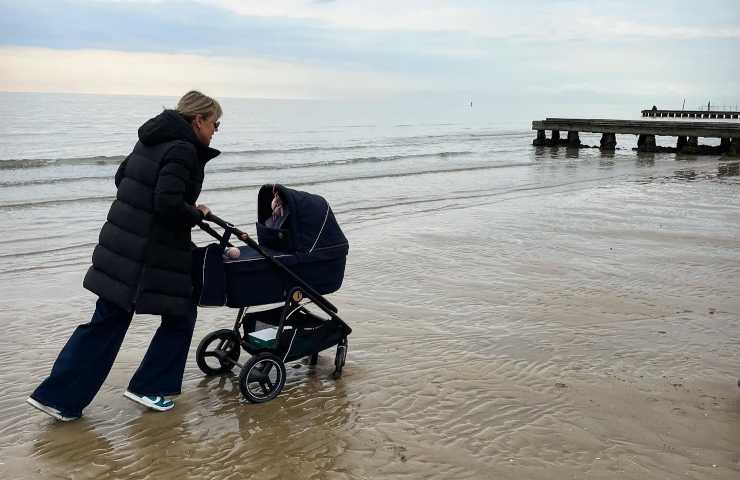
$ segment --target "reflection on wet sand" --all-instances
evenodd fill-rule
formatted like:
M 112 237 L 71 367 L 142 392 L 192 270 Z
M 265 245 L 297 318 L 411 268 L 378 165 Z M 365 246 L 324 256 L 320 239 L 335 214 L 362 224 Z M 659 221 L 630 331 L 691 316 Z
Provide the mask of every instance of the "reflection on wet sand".
M 697 176 L 697 172 L 693 169 L 688 168 L 686 169 L 680 169 L 675 171 L 673 177 L 677 179 L 686 180 L 690 181 L 695 180 Z
M 41 430 L 32 445 L 31 458 L 35 460 L 40 469 L 41 476 L 49 478 L 60 476 L 66 472 L 69 478 L 103 478 L 121 470 L 126 464 L 125 459 L 118 458 L 111 442 L 103 436 L 97 433 L 93 427 L 86 421 L 80 421 L 69 425 L 57 424 L 49 424 L 47 428 Z
M 637 159 L 636 163 L 638 167 L 653 167 L 655 164 L 655 153 L 647 152 L 636 152 Z
M 718 175 L 721 176 L 728 176 L 726 177 L 736 176 L 740 175 L 740 162 L 732 162 L 728 163 L 721 163 L 718 167 Z

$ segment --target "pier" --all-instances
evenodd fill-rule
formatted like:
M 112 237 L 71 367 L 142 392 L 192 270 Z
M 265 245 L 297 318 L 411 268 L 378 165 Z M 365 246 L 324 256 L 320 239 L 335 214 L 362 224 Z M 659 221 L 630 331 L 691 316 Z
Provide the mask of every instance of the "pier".
M 740 122 L 705 122 L 638 120 L 584 119 L 548 118 L 544 120 L 532 121 L 532 129 L 537 131 L 537 136 L 533 142 L 534 146 L 558 146 L 562 145 L 573 148 L 581 147 L 579 133 L 602 133 L 599 149 L 606 151 L 615 150 L 617 143 L 616 134 L 632 134 L 638 136 L 638 151 L 647 152 L 655 152 L 660 150 L 655 141 L 655 136 L 668 136 L 676 138 L 676 151 L 684 153 L 723 153 L 740 157 Z M 698 144 L 698 138 L 720 138 L 720 145 L 716 147 L 706 147 Z M 565 133 L 565 138 L 561 138 L 561 132 Z M 545 134 L 550 131 L 550 138 Z

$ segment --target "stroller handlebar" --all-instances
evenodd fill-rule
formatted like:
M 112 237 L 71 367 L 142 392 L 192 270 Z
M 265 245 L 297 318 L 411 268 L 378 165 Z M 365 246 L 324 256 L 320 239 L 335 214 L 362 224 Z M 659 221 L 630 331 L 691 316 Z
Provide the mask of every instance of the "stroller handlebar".
M 253 241 L 246 232 L 244 232 L 239 229 L 233 224 L 222 219 L 211 212 L 209 212 L 204 218 L 204 220 L 214 223 L 219 226 L 225 229 L 229 229 L 236 234 L 236 236 L 247 243 L 250 247 L 254 248 Z M 199 225 L 202 227 L 202 223 Z

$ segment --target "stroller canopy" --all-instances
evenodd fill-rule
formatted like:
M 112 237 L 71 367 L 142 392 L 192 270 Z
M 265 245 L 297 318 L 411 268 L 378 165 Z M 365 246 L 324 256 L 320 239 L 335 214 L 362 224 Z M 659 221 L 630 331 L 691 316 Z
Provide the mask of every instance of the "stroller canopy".
M 281 242 L 287 250 L 300 254 L 307 255 L 316 254 L 323 250 L 340 248 L 345 256 L 348 249 L 348 241 L 342 232 L 328 203 L 324 198 L 318 195 L 288 188 L 281 185 L 266 184 L 262 186 L 258 194 L 258 234 L 263 230 L 266 220 L 272 216 L 272 202 L 275 191 L 279 195 L 287 216 L 281 227 L 285 242 Z

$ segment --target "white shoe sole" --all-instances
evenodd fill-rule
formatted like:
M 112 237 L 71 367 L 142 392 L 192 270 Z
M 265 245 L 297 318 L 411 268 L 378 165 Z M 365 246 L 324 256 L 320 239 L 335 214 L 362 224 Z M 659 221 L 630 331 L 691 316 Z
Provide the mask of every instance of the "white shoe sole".
M 44 405 L 29 396 L 25 401 L 29 404 L 40 411 L 54 418 L 59 421 L 66 422 L 77 420 L 80 417 L 68 417 L 64 416 L 57 410 L 51 407 Z
M 156 405 L 156 403 L 149 400 L 145 397 L 141 397 L 128 391 L 127 390 L 124 394 L 125 397 L 133 401 L 150 409 L 157 411 L 168 411 L 174 407 L 174 402 L 170 405 L 166 407 Z

